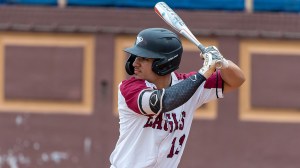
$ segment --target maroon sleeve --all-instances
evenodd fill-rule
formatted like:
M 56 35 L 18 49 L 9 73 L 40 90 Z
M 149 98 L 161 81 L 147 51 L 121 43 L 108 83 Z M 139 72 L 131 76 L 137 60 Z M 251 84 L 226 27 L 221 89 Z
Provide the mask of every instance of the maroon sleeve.
M 207 79 L 205 84 L 204 87 L 205 88 L 211 89 L 212 88 L 222 88 L 223 90 L 223 80 L 220 74 L 220 71 L 218 70 L 215 72 Z M 185 73 L 176 73 L 175 71 L 176 76 L 179 80 L 183 80 L 196 73 L 198 72 L 191 71 L 193 72 Z
M 139 109 L 138 106 L 138 97 L 141 91 L 149 87 L 146 86 L 145 80 L 137 79 L 134 77 L 129 78 L 131 79 L 125 80 L 123 81 L 120 87 L 121 94 L 122 94 L 125 99 L 127 105 L 130 109 L 139 114 L 142 114 Z
M 179 73 L 175 72 L 175 74 L 178 80 L 183 80 L 197 73 L 198 72 L 193 71 L 192 72 L 186 73 Z
M 212 74 L 206 81 L 205 86 L 204 84 L 204 88 L 222 88 L 223 90 L 223 81 L 219 70 L 218 70 Z

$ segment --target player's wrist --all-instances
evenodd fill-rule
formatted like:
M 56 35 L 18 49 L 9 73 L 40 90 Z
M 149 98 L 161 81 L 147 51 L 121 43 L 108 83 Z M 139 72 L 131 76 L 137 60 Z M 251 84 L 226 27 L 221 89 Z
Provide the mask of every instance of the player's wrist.
M 203 66 L 200 70 L 199 68 L 198 74 L 199 72 L 202 76 L 206 76 L 203 74 L 205 74 L 207 70 L 208 72 L 209 67 L 208 66 Z
M 216 68 L 215 61 L 213 61 L 213 63 L 209 65 L 205 66 L 202 67 L 198 72 L 207 79 L 215 72 Z

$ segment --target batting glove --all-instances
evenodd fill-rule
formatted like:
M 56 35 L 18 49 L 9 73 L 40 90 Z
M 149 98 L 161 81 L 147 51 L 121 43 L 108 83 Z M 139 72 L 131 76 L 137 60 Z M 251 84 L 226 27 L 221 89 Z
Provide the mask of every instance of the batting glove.
M 202 55 L 205 60 L 207 57 L 206 55 L 210 55 L 209 57 L 212 57 L 212 60 L 216 62 L 216 68 L 219 69 L 223 69 L 228 67 L 229 65 L 228 61 L 227 61 L 215 46 L 210 46 L 206 47 L 203 55 Z
M 203 54 L 202 57 L 204 59 L 203 66 L 199 71 L 200 74 L 204 75 L 204 74 L 208 69 L 209 71 L 210 66 L 213 65 L 213 59 L 211 54 Z

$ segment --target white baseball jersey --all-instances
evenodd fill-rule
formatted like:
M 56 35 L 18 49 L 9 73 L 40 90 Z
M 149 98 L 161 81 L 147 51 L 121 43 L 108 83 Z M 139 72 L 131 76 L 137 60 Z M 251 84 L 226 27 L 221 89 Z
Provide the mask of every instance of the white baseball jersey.
M 223 97 L 223 81 L 218 71 L 218 73 L 213 74 L 210 78 L 204 81 L 194 94 L 187 102 L 171 111 L 158 114 L 160 115 L 144 115 L 138 107 L 139 95 L 144 89 L 155 89 L 155 85 L 144 80 L 138 79 L 134 77 L 124 81 L 119 85 L 118 98 L 118 106 L 120 123 L 120 133 L 118 141 L 115 148 L 110 157 L 111 168 L 176 168 L 179 163 L 185 147 L 193 118 L 194 111 L 202 105 L 214 99 Z M 187 74 L 172 72 L 172 85 L 173 85 L 181 81 L 196 73 L 192 72 Z

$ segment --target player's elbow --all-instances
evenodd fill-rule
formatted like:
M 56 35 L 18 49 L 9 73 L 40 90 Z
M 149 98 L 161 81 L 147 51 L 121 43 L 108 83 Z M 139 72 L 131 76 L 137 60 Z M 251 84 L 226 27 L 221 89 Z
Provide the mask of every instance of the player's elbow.
M 238 88 L 244 83 L 246 79 L 243 73 L 240 73 L 237 77 L 236 75 L 235 82 L 233 82 L 232 87 L 237 88 Z
M 233 79 L 229 81 L 231 81 L 229 85 L 231 85 L 231 87 L 236 88 L 240 87 L 245 81 L 246 79 L 244 74 L 242 70 L 241 72 L 240 68 L 239 70 L 236 70 L 235 73 L 231 74 L 231 79 Z
M 237 78 L 235 84 L 236 86 L 234 87 L 240 87 L 246 80 L 246 79 L 243 73 L 241 73 Z

